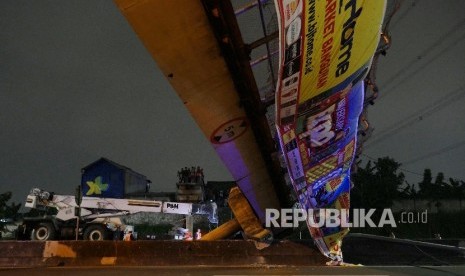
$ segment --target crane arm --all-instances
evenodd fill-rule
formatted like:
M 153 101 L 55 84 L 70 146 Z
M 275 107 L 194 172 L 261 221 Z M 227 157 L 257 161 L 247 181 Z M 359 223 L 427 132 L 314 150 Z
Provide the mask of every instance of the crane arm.
M 166 202 L 154 200 L 132 199 L 103 198 L 95 197 L 82 197 L 81 205 L 78 205 L 74 195 L 56 195 L 38 188 L 34 188 L 27 197 L 25 207 L 33 208 L 50 207 L 54 208 L 58 210 L 57 218 L 64 220 L 68 220 L 77 217 L 73 214 L 76 207 L 81 207 L 81 217 L 99 217 L 118 216 L 143 212 L 154 213 L 178 214 L 187 215 L 207 215 L 210 222 L 214 223 L 218 223 L 217 211 L 217 207 L 215 203 L 200 204 L 175 202 Z

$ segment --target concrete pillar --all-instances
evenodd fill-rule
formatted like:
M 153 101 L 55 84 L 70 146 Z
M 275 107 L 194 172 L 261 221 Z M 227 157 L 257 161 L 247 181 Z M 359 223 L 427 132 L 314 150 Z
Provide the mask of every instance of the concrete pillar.
M 194 234 L 194 230 L 193 225 L 194 223 L 194 219 L 192 215 L 186 215 L 186 229 L 188 229 L 188 230 L 192 235 Z

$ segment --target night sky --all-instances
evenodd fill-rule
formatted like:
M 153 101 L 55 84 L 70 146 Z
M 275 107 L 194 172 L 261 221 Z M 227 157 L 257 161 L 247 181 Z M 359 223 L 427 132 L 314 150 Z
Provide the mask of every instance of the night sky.
M 0 180 L 2 191 L 13 191 L 15 202 L 23 202 L 30 189 L 36 187 L 64 194 L 74 194 L 75 187 L 80 184 L 81 169 L 101 157 L 105 157 L 145 175 L 152 181 L 152 191 L 175 191 L 178 169 L 187 166 L 202 166 L 207 180 L 232 180 L 232 178 L 190 116 L 122 15 L 112 1 L 2 1 L 0 44 L 0 127 L 1 131 Z
M 80 169 L 101 157 L 105 157 L 145 175 L 152 180 L 152 191 L 174 191 L 178 169 L 187 166 L 203 166 L 207 181 L 226 181 L 232 178 L 149 55 L 113 2 L 108 0 L 90 1 L 68 0 L 31 1 L 3 0 L 0 5 L 0 192 L 13 191 L 13 201 L 22 203 L 31 188 L 37 187 L 63 194 L 74 194 L 74 189 L 80 182 Z M 445 176 L 465 180 L 465 47 L 465 0 L 446 1 L 422 0 L 418 1 L 405 1 L 391 23 L 392 46 L 386 57 L 380 58 L 377 77 L 381 95 L 369 111 L 369 119 L 375 130 L 365 147 L 363 159 L 389 156 L 404 164 L 401 168 L 411 183 L 418 183 L 425 167 L 432 169 L 433 173 L 444 172 Z
M 428 0 L 419 1 L 403 1 L 401 8 L 392 19 L 390 30 L 392 38 L 392 46 L 385 57 L 381 57 L 378 66 L 377 82 L 380 89 L 379 97 L 369 111 L 369 119 L 375 129 L 364 148 L 365 159 L 389 156 L 402 164 L 401 169 L 410 183 L 418 183 L 422 178 L 424 168 L 431 168 L 434 177 L 442 171 L 446 178 L 465 179 L 465 53 L 465 16 L 462 12 L 465 8 L 465 1 L 455 0 L 440 1 Z

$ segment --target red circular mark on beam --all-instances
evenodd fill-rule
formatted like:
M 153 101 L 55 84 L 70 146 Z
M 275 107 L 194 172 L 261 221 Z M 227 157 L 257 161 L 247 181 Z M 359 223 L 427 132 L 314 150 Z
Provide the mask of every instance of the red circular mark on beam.
M 230 142 L 238 138 L 245 133 L 248 127 L 247 119 L 244 116 L 239 118 L 233 119 L 224 123 L 217 128 L 212 134 L 210 138 L 211 143 L 216 144 L 222 144 Z

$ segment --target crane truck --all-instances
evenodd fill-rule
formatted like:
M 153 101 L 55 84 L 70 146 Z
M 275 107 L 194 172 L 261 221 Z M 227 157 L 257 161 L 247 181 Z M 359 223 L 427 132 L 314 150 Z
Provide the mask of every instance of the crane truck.
M 172 214 L 193 215 L 206 215 L 211 223 L 218 223 L 217 207 L 214 202 L 204 204 L 175 202 L 166 202 L 154 200 L 132 199 L 126 199 L 82 196 L 78 193 L 77 196 L 69 195 L 59 195 L 37 188 L 33 188 L 27 197 L 25 207 L 38 209 L 53 208 L 57 209 L 57 214 L 38 217 L 24 218 L 23 224 L 18 227 L 17 234 L 17 238 L 21 240 L 37 240 L 41 241 L 80 238 L 86 240 L 105 240 L 112 239 L 114 235 L 118 231 L 125 231 L 128 226 L 123 224 L 121 220 L 122 216 L 143 212 Z

